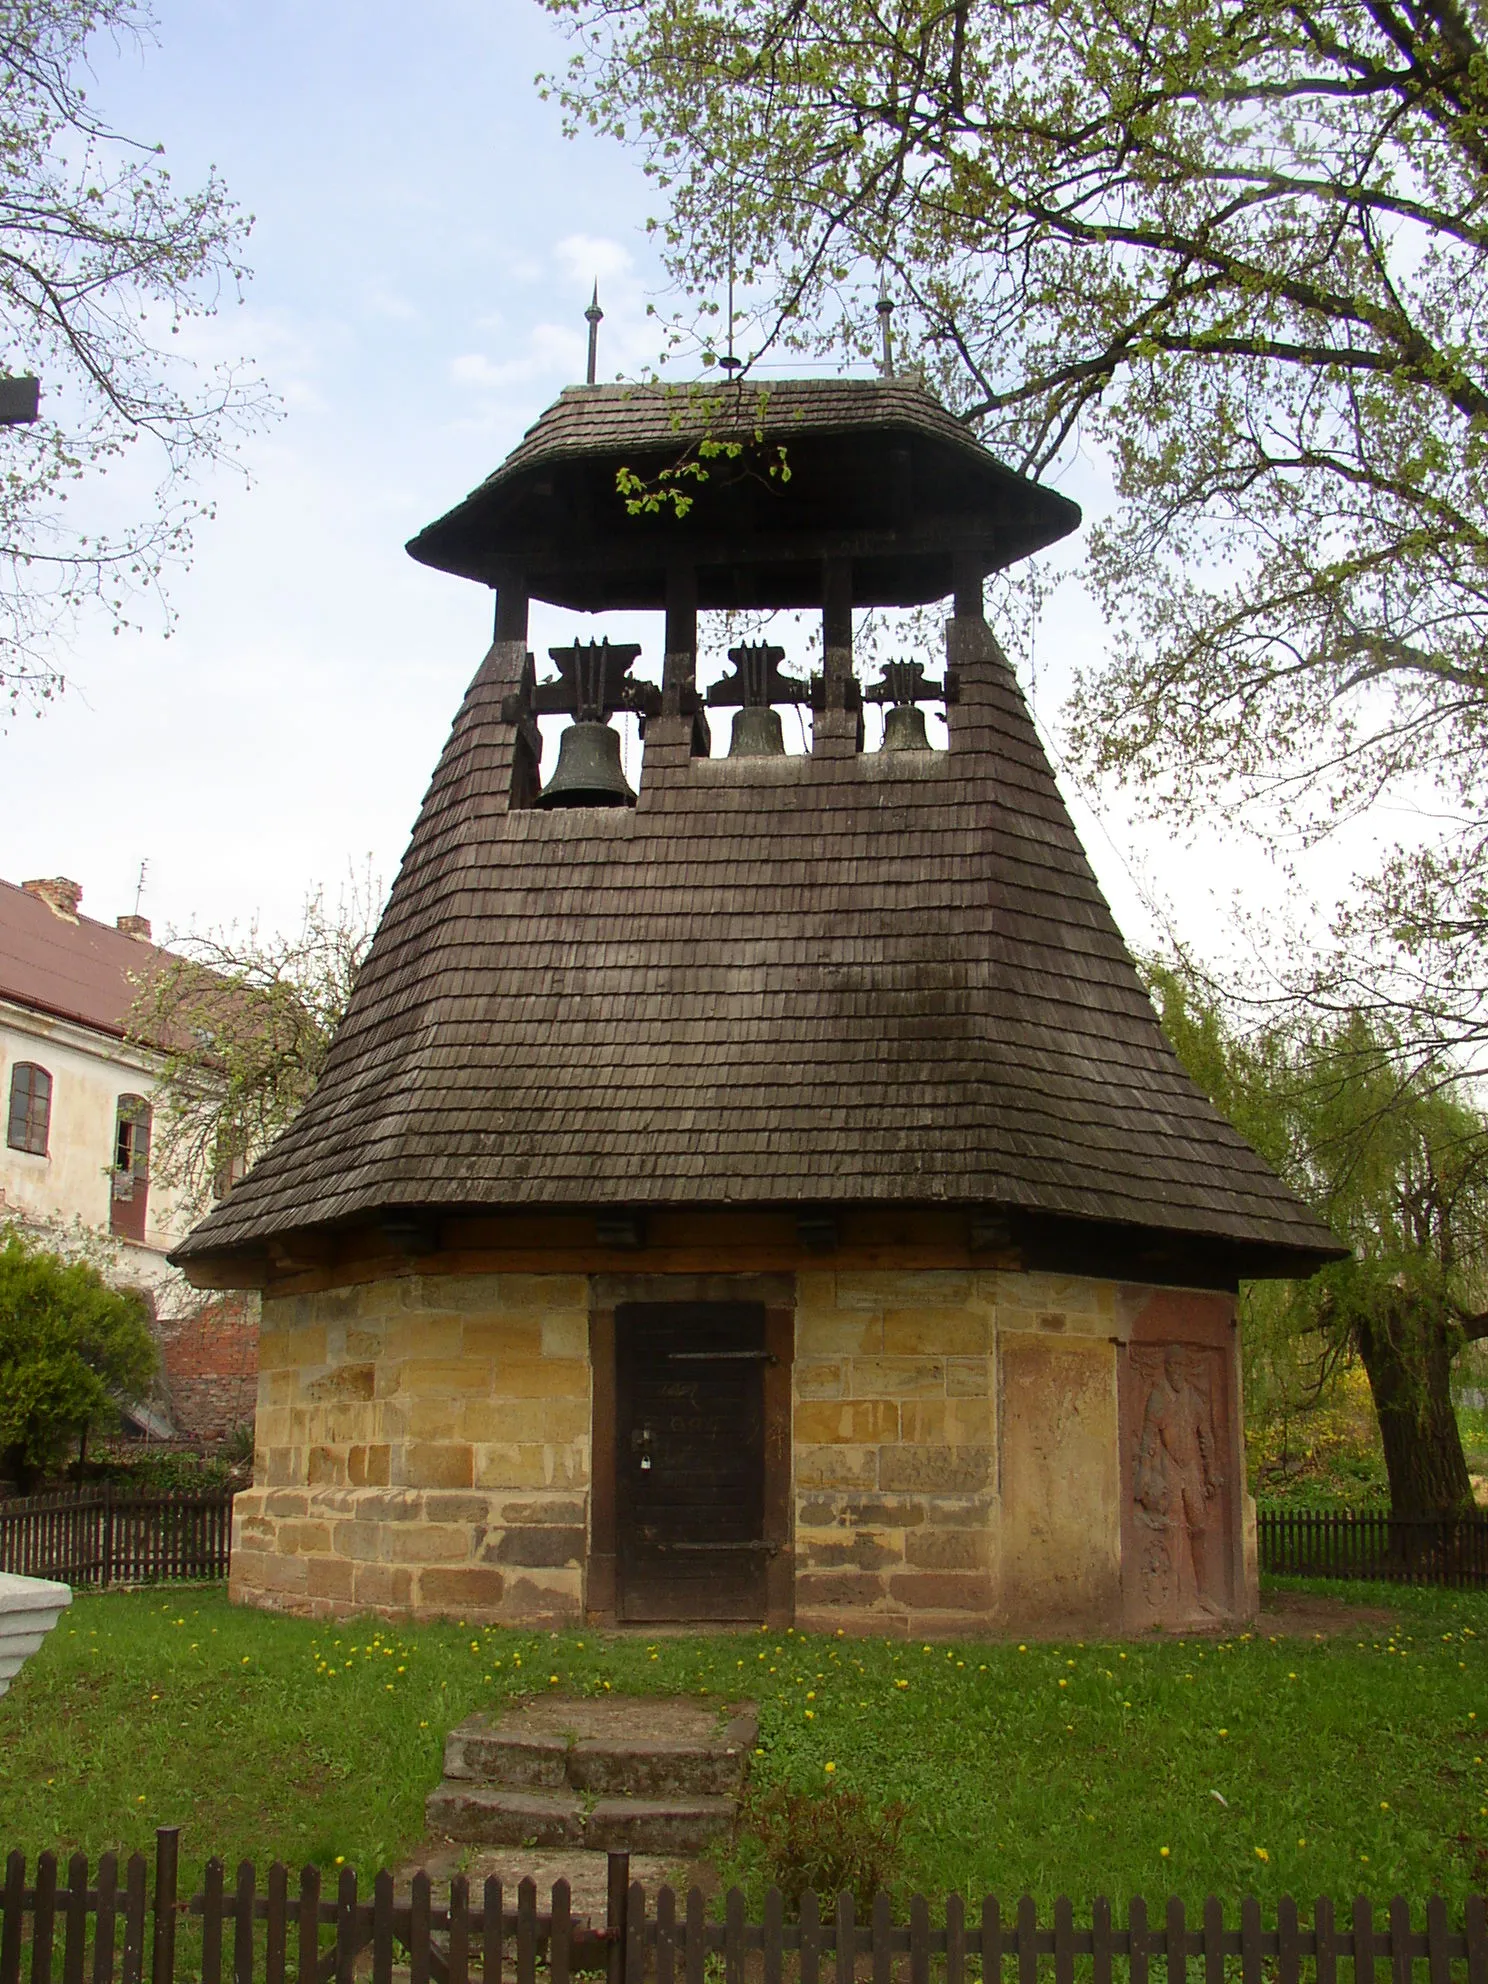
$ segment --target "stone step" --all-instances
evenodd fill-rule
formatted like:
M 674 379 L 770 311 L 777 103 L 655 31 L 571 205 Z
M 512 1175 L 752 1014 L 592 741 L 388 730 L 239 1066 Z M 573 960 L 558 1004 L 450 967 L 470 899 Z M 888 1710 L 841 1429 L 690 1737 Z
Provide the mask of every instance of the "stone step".
M 712 1714 L 694 1709 L 685 1733 L 669 1734 L 644 1715 L 628 1720 L 601 1712 L 624 1708 L 621 1703 L 580 1704 L 565 1712 L 560 1704 L 545 1702 L 506 1714 L 494 1725 L 484 1715 L 473 1715 L 450 1732 L 445 1745 L 444 1777 L 517 1788 L 558 1789 L 565 1786 L 599 1797 L 627 1795 L 655 1799 L 728 1796 L 740 1790 L 757 1733 L 757 1719 L 752 1710 L 735 1711 L 723 1724 Z M 565 1730 L 552 1725 L 566 1716 L 575 1727 Z
M 620 1797 L 600 1799 L 587 1809 L 584 1801 L 569 1791 L 507 1789 L 478 1783 L 445 1781 L 428 1798 L 425 1815 L 430 1828 L 453 1840 L 488 1845 L 527 1845 L 546 1848 L 569 1846 L 601 1851 L 624 1850 L 642 1853 L 688 1854 L 701 1853 L 726 1834 L 733 1822 L 736 1802 L 731 1797 L 649 1798 Z
M 566 1790 L 521 1790 L 446 1779 L 426 1800 L 426 1820 L 430 1828 L 451 1839 L 488 1845 L 583 1846 L 584 1840 L 585 1803 L 574 1793 Z

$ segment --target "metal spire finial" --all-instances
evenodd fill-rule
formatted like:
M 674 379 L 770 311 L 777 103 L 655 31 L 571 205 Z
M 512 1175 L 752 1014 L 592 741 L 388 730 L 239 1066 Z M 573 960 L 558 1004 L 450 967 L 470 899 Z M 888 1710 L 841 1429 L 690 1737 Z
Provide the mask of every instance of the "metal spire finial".
M 596 280 L 591 301 L 584 314 L 589 326 L 586 384 L 595 385 L 597 377 L 597 351 L 598 327 L 605 314 L 598 304 Z
M 879 368 L 882 377 L 889 379 L 894 377 L 894 365 L 892 327 L 892 318 L 895 306 L 882 288 L 876 307 L 880 327 L 881 353 Z

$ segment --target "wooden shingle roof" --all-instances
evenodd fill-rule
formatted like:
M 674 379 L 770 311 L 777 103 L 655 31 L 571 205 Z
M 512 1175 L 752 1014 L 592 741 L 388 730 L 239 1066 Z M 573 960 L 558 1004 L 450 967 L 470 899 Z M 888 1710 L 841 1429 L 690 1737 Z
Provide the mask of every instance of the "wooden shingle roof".
M 502 559 L 520 560 L 531 595 L 580 610 L 660 607 L 665 603 L 668 565 L 681 553 L 693 562 L 702 607 L 819 606 L 822 556 L 848 556 L 856 606 L 917 604 L 944 598 L 951 589 L 953 548 L 986 574 L 1068 534 L 1081 520 L 1077 504 L 1000 463 L 927 389 L 909 378 L 753 381 L 713 386 L 600 385 L 569 388 L 548 408 L 498 469 L 462 501 L 412 539 L 407 549 L 420 562 L 485 583 L 498 582 Z M 703 480 L 683 479 L 684 515 L 664 503 L 659 515 L 634 515 L 615 480 L 621 467 L 656 484 L 707 437 L 739 448 L 738 457 L 711 457 Z
M 494 647 L 470 688 L 430 787 L 380 929 L 316 1092 L 298 1120 L 177 1254 L 197 1258 L 396 1208 L 957 1205 L 997 1207 L 1174 1233 L 1243 1249 L 1253 1272 L 1304 1271 L 1337 1250 L 1329 1235 L 1189 1081 L 1166 1043 L 1073 830 L 1012 673 L 978 623 L 958 621 L 960 688 L 946 753 L 691 760 L 676 719 L 653 722 L 635 809 L 509 810 L 514 730 L 501 713 L 523 661 L 517 645 Z

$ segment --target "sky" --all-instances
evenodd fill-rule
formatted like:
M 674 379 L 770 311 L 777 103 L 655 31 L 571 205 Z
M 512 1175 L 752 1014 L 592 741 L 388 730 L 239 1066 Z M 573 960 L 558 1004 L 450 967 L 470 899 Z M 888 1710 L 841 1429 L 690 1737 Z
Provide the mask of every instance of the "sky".
M 107 920 L 138 906 L 161 936 L 196 929 L 293 929 L 310 892 L 336 893 L 357 873 L 390 885 L 446 732 L 490 638 L 491 596 L 483 588 L 416 566 L 402 545 L 491 471 L 563 386 L 583 379 L 586 303 L 597 280 L 602 306 L 600 377 L 636 376 L 657 358 L 660 336 L 646 306 L 668 301 L 645 227 L 658 202 L 633 160 L 607 139 L 567 140 L 532 79 L 566 59 L 563 35 L 535 0 L 423 0 L 417 10 L 379 0 L 158 0 L 155 46 L 97 50 L 91 98 L 118 129 L 162 142 L 175 179 L 189 185 L 214 164 L 254 220 L 246 301 L 226 306 L 210 342 L 253 357 L 282 403 L 282 417 L 246 448 L 247 483 L 226 469 L 207 483 L 218 514 L 200 533 L 193 567 L 170 584 L 177 624 L 120 636 L 85 625 L 65 661 L 69 687 L 55 704 L 0 731 L 0 876 L 67 875 L 83 885 L 83 912 Z M 1211 952 L 1231 939 L 1233 902 L 1276 905 L 1282 884 L 1261 853 L 1216 822 L 1188 843 L 1129 817 L 1116 794 L 1077 795 L 1065 779 L 1079 829 L 1129 942 L 1145 946 L 1176 928 Z M 1102 626 L 1076 586 L 1063 586 L 1039 625 L 1024 683 L 1058 767 L 1060 707 L 1076 666 L 1098 654 Z M 1094 514 L 1108 498 L 1097 464 L 1077 459 L 1061 484 Z M 594 628 L 534 607 L 533 650 Z M 659 619 L 612 617 L 603 631 L 659 649 Z

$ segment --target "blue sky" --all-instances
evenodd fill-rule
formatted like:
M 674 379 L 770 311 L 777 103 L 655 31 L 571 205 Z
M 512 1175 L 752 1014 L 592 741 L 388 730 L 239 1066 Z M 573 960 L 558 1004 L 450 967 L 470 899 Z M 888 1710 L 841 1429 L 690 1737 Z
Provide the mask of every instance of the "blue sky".
M 84 885 L 84 911 L 108 920 L 133 906 L 140 863 L 148 863 L 141 905 L 157 932 L 252 921 L 291 925 L 309 888 L 336 885 L 364 862 L 389 883 L 449 723 L 489 638 L 490 595 L 409 561 L 402 543 L 488 473 L 562 386 L 583 377 L 585 301 L 597 276 L 604 308 L 600 376 L 637 372 L 657 355 L 647 298 L 665 302 L 644 224 L 656 201 L 636 166 L 609 141 L 562 138 L 557 110 L 537 97 L 534 72 L 563 62 L 567 44 L 535 0 L 425 0 L 417 9 L 376 0 L 158 0 L 158 46 L 97 52 L 94 99 L 123 131 L 164 141 L 171 170 L 189 183 L 214 162 L 255 222 L 247 302 L 227 307 L 208 342 L 253 356 L 284 403 L 284 418 L 248 448 L 252 486 L 217 478 L 218 519 L 202 529 L 194 568 L 172 584 L 178 628 L 115 639 L 96 627 L 80 634 L 61 703 L 0 733 L 6 879 L 65 872 Z M 1130 939 L 1147 942 L 1152 924 L 1133 876 L 1183 901 L 1185 917 L 1218 934 L 1231 888 L 1258 886 L 1253 862 L 1134 828 L 1103 801 L 1101 822 L 1076 806 L 1088 850 Z M 1037 713 L 1051 732 L 1071 667 L 1100 640 L 1099 623 L 1072 592 L 1058 602 L 1038 635 Z M 567 636 L 571 617 L 535 614 L 533 647 Z M 1085 502 L 1100 501 L 1099 478 L 1086 464 L 1065 485 Z M 655 640 L 657 629 L 612 627 L 617 636 Z

